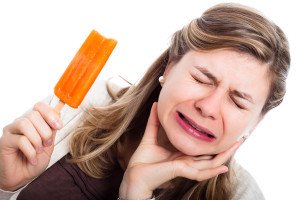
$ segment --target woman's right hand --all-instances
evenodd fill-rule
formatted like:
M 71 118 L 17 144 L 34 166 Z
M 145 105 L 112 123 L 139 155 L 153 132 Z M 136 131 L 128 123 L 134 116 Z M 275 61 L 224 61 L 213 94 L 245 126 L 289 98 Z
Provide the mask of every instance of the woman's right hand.
M 228 168 L 224 164 L 230 158 L 243 142 L 243 140 L 235 142 L 229 149 L 214 156 L 206 155 L 200 155 L 196 157 L 185 155 L 180 152 L 171 152 L 158 144 L 158 131 L 160 124 L 157 114 L 157 103 L 154 103 L 152 107 L 144 135 L 140 144 L 130 159 L 119 189 L 119 194 L 121 198 L 128 199 L 146 199 L 152 196 L 154 190 L 162 186 L 168 186 L 169 181 L 177 177 L 183 177 L 191 180 L 202 181 L 216 176 L 222 173 L 227 172 Z
M 13 191 L 21 187 L 42 173 L 48 165 L 54 148 L 54 144 L 55 132 L 63 127 L 59 114 L 54 111 L 55 110 L 48 105 L 43 103 L 37 103 L 34 107 L 32 111 L 26 113 L 12 123 L 4 127 L 2 136 L 0 139 L 0 187 L 1 189 Z

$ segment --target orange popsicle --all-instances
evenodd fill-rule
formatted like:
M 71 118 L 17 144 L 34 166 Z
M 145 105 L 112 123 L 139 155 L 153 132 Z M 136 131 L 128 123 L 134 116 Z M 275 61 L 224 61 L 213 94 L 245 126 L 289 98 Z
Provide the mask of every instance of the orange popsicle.
M 81 103 L 87 93 L 105 64 L 117 43 L 117 41 L 113 39 L 106 38 L 98 33 L 97 31 L 93 30 L 89 35 L 78 51 L 54 88 L 54 92 L 56 96 L 60 99 L 60 103 L 56 106 L 56 110 L 59 111 L 65 103 L 66 104 L 76 109 Z

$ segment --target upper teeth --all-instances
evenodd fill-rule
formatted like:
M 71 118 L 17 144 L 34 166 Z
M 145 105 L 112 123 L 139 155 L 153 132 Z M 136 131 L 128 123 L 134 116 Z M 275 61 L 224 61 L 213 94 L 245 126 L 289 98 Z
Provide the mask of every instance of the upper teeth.
M 194 125 L 189 121 L 185 118 L 185 119 L 192 127 L 201 132 L 209 136 L 213 136 L 212 135 L 200 129 Z
M 204 131 L 196 127 L 192 124 L 189 122 L 190 125 L 194 128 L 199 131 L 204 132 Z

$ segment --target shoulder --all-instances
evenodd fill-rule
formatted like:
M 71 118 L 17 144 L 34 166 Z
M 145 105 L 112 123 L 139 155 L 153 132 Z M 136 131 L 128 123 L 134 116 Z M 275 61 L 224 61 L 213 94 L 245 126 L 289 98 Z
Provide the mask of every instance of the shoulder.
M 234 162 L 233 167 L 234 171 L 234 175 L 233 177 L 237 187 L 236 188 L 234 192 L 233 200 L 263 200 L 265 199 L 262 192 L 257 183 L 250 173 L 240 165 L 236 162 Z

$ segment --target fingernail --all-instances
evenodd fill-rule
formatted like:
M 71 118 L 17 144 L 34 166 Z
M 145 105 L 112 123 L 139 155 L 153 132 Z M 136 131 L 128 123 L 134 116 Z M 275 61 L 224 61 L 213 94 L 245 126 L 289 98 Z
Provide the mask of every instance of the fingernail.
M 31 160 L 31 164 L 33 165 L 37 165 L 37 159 L 35 158 Z
M 52 144 L 52 139 L 48 139 L 50 140 L 47 140 L 45 144 L 47 145 L 45 146 L 51 146 Z
M 243 143 L 247 140 L 249 136 L 247 135 L 246 135 L 242 137 L 242 142 L 240 143 Z

